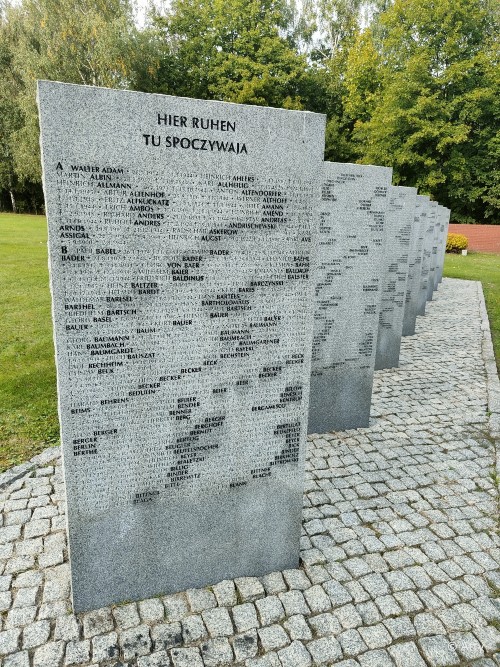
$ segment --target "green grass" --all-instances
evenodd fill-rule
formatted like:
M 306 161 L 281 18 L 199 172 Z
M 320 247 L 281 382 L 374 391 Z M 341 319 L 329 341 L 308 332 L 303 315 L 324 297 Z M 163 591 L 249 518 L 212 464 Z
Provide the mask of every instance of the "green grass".
M 57 442 L 59 435 L 56 395 L 56 381 L 50 305 L 47 259 L 47 238 L 46 219 L 42 216 L 0 214 L 0 335 L 0 470 L 28 459 L 49 445 Z
M 57 442 L 59 435 L 56 394 L 56 383 L 47 261 L 46 222 L 44 216 L 35 216 L 0 214 L 0 338 L 0 471 L 26 460 L 49 445 Z M 497 363 L 500 358 L 500 255 L 470 254 L 468 256 L 450 255 L 446 257 L 444 274 L 448 276 L 482 281 L 491 325 Z
M 446 254 L 443 275 L 448 277 L 472 280 L 478 280 L 482 282 L 486 305 L 490 322 L 491 331 L 497 366 L 500 373 L 500 254 L 470 253 L 466 256 L 451 254 Z

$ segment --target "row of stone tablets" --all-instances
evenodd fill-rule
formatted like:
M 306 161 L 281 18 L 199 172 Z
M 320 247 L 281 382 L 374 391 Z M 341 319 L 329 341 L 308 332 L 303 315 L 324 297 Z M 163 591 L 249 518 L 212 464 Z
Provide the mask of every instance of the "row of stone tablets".
M 410 188 L 392 189 L 390 168 L 327 164 L 323 175 L 325 117 L 317 114 L 39 81 L 38 93 L 44 186 L 49 233 L 49 256 L 74 612 L 210 584 L 226 579 L 298 567 L 303 483 L 310 385 L 312 390 L 311 418 L 321 431 L 367 425 L 383 286 L 387 283 L 381 327 L 386 334 L 395 327 L 391 301 L 398 307 L 399 323 L 403 301 L 404 248 L 409 230 L 387 232 L 388 218 L 397 230 L 400 212 L 410 211 Z M 424 233 L 413 260 L 417 308 L 423 274 L 416 270 L 417 257 L 423 267 Z
M 425 197 L 418 195 L 416 188 L 391 185 L 392 170 L 382 167 L 347 164 L 325 163 L 321 207 L 318 225 L 318 257 L 316 271 L 316 292 L 308 433 L 335 431 L 369 426 L 373 370 L 399 366 L 401 336 L 414 334 L 417 315 L 425 315 L 425 305 L 441 281 L 450 211 Z

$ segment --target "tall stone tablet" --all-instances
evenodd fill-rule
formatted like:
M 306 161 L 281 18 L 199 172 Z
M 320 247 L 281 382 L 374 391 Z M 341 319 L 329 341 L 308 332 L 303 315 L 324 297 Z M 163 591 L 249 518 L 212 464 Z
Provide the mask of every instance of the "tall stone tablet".
M 380 369 L 398 367 L 402 332 L 408 270 L 410 244 L 414 220 L 417 189 L 412 187 L 390 186 L 389 191 L 389 197 L 387 213 L 387 229 L 385 247 L 384 275 L 379 322 L 375 369 Z
M 319 219 L 316 276 L 316 294 L 309 417 L 309 433 L 319 433 L 368 426 L 369 419 L 383 274 L 386 212 L 392 170 L 384 167 L 331 163 L 325 162 L 320 218 Z
M 428 299 L 428 288 L 430 277 L 430 272 L 432 252 L 434 241 L 436 213 L 437 213 L 437 202 L 433 201 L 429 201 L 426 205 L 427 211 L 427 226 L 425 231 L 420 278 L 420 291 L 417 314 L 422 316 L 425 315 L 426 304 Z
M 437 202 L 431 202 L 436 205 L 434 207 L 435 212 L 434 225 L 434 236 L 431 251 L 428 285 L 427 288 L 427 301 L 431 301 L 434 293 L 437 273 L 438 256 L 439 240 L 441 232 L 441 208 Z
M 405 301 L 405 305 L 403 323 L 403 336 L 414 335 L 420 298 L 420 281 L 422 260 L 425 232 L 427 228 L 427 204 L 430 198 L 426 196 L 417 195 L 416 200 L 414 221 L 415 233 L 412 237 L 409 254 L 410 255 L 409 262 Z
M 447 239 L 451 210 L 443 206 L 442 219 L 443 224 L 441 234 L 441 242 L 439 252 L 438 265 L 438 269 L 436 279 L 437 280 L 436 287 L 437 289 L 438 284 L 442 282 L 442 278 L 446 248 Z
M 320 194 L 325 118 L 316 114 L 44 82 L 38 84 L 59 393 L 59 405 L 67 496 L 74 610 L 80 611 L 127 599 L 143 598 L 244 575 L 257 575 L 298 565 L 312 324 L 312 295 L 309 269 L 315 208 Z

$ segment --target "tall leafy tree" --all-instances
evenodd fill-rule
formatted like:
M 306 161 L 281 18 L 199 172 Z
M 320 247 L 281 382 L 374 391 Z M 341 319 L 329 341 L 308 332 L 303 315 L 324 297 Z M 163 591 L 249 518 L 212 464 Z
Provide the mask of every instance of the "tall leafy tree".
M 345 105 L 355 122 L 354 136 L 362 162 L 393 166 L 396 182 L 417 186 L 451 207 L 455 220 L 478 222 L 500 222 L 498 168 L 500 98 L 499 55 L 495 37 L 498 26 L 493 3 L 483 0 L 397 0 L 380 14 L 372 30 L 360 37 L 349 59 L 347 74 L 348 100 Z
M 306 57 L 298 53 L 294 39 L 293 9 L 283 0 L 174 0 L 166 16 L 155 16 L 153 22 L 164 38 L 164 52 L 162 72 L 162 90 L 168 93 L 251 104 L 304 108 L 304 92 L 308 89 Z
M 150 66 L 154 70 L 154 62 L 147 49 L 147 42 L 136 29 L 128 0 L 24 0 L 21 4 L 7 5 L 2 15 L 2 34 L 9 37 L 7 42 L 8 66 L 5 57 L 0 63 L 2 78 L 8 73 L 15 81 L 15 110 L 10 115 L 13 124 L 9 132 L 12 164 L 17 179 L 40 182 L 40 167 L 37 112 L 36 105 L 36 80 L 43 78 L 73 83 L 111 87 L 136 87 L 139 79 L 144 78 L 144 68 Z

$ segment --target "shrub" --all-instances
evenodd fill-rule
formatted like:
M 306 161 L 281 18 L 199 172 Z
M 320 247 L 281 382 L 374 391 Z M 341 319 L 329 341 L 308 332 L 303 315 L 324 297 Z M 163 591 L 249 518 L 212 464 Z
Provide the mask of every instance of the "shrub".
M 468 239 L 464 235 L 453 233 L 449 233 L 447 237 L 446 248 L 446 253 L 461 253 L 461 251 L 467 249 L 468 245 Z

